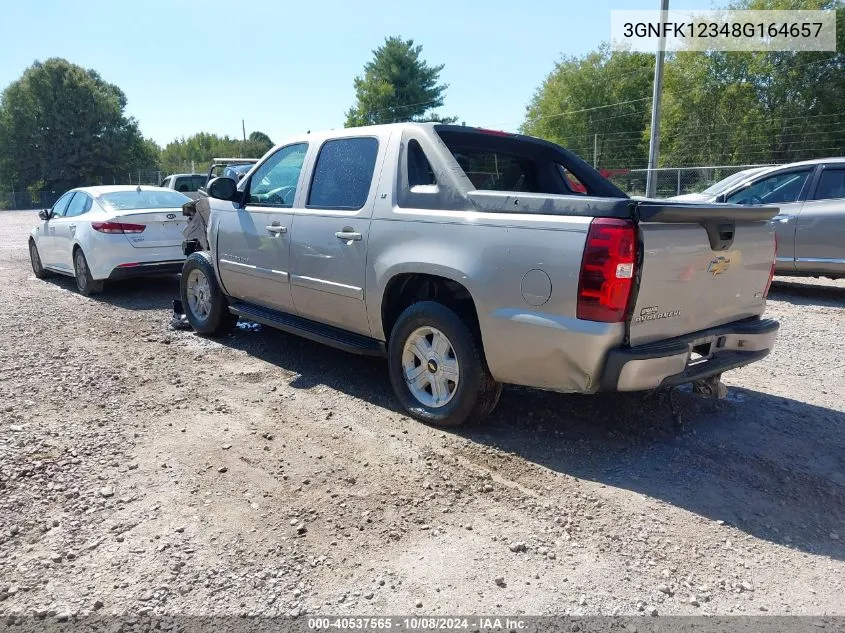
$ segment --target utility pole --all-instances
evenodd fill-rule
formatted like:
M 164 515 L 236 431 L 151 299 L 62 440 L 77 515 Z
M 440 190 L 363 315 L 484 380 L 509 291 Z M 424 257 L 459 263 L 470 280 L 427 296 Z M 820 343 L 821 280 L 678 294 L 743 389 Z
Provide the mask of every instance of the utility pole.
M 594 134 L 594 145 L 593 166 L 595 168 L 597 168 L 597 153 L 598 133 Z
M 242 119 L 242 123 L 243 137 L 244 142 L 246 142 L 247 138 L 246 140 L 245 124 L 245 120 L 243 119 Z
M 662 28 L 659 40 L 659 45 L 656 57 L 652 106 L 649 154 L 646 189 L 646 197 L 654 197 L 656 193 L 656 174 L 653 170 L 657 169 L 659 149 L 660 107 L 661 101 L 665 52 L 665 34 Z M 661 0 L 661 10 L 660 23 L 667 22 L 669 0 Z

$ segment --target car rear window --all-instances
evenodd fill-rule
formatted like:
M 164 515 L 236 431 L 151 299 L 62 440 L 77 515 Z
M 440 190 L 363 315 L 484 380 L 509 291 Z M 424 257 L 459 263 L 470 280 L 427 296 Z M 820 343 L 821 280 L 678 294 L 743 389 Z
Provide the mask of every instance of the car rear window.
M 162 208 L 177 208 L 190 201 L 190 198 L 176 191 L 142 190 L 122 191 L 101 194 L 97 199 L 101 204 L 113 210 L 157 209 Z

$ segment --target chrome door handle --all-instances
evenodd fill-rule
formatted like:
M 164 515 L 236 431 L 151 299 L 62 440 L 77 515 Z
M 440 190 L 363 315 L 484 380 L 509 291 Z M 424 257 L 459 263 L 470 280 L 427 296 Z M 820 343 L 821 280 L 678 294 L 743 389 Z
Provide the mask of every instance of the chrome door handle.
M 335 236 L 339 239 L 343 240 L 360 241 L 363 237 L 361 233 L 353 231 L 339 231 L 335 232 Z
M 76 228 L 76 225 L 69 225 L 69 230 L 72 232 L 74 232 Z
M 287 232 L 287 227 L 276 224 L 272 224 L 274 225 L 269 225 L 264 228 L 271 233 L 279 234 L 283 234 Z

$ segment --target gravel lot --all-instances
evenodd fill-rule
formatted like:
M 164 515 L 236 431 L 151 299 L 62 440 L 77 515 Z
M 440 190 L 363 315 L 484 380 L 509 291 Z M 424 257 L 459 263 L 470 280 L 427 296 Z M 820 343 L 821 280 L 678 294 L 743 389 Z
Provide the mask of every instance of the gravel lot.
M 490 422 L 449 433 L 427 427 L 402 415 L 392 396 L 383 362 L 350 355 L 248 323 L 220 342 L 169 329 L 170 306 L 179 286 L 175 279 L 115 284 L 96 300 L 77 295 L 71 278 L 37 281 L 30 270 L 25 237 L 37 220 L 35 212 L 2 212 L 0 227 L 0 614 L 151 613 L 190 614 L 441 614 L 474 613 L 549 614 L 845 614 L 845 281 L 777 281 L 768 312 L 783 323 L 777 350 L 761 363 L 726 375 L 730 397 L 720 402 L 680 393 L 683 427 L 675 432 L 665 397 L 652 394 L 582 397 L 508 388 Z

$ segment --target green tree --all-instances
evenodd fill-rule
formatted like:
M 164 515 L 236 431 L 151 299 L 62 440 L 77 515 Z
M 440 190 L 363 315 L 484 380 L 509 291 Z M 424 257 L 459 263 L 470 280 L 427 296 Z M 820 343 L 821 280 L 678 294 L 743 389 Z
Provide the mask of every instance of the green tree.
M 740 10 L 811 9 L 836 10 L 837 23 L 837 52 L 709 52 L 685 51 L 667 55 L 662 102 L 660 166 L 730 165 L 793 161 L 845 153 L 845 46 L 845 3 L 841 0 L 737 0 L 727 7 Z M 647 164 L 654 55 L 611 52 L 606 44 L 582 57 L 563 58 L 537 91 L 528 106 L 522 131 L 563 144 L 590 161 L 596 152 L 599 168 L 644 168 Z
M 527 107 L 526 119 L 521 128 L 522 132 L 550 140 L 568 148 L 602 168 L 639 166 L 647 152 L 648 143 L 644 136 L 649 120 L 651 86 L 653 79 L 654 56 L 640 53 L 612 53 L 606 43 L 598 49 L 581 57 L 565 57 L 559 61 L 534 95 Z
M 845 150 L 845 58 L 842 52 L 763 51 L 757 52 L 678 52 L 667 62 L 661 131 L 661 165 L 705 165 L 789 162 L 810 158 L 840 154 Z M 837 10 L 837 50 L 845 51 L 845 13 L 841 0 L 742 0 L 729 5 L 733 9 L 814 9 Z
M 430 66 L 421 58 L 422 46 L 414 44 L 414 40 L 404 40 L 399 37 L 388 37 L 383 45 L 373 51 L 373 60 L 365 64 L 363 76 L 354 78 L 356 104 L 347 111 L 346 127 L 360 126 L 405 121 L 433 121 L 454 122 L 455 118 L 442 116 L 432 111 L 443 106 L 445 92 L 449 85 L 437 83 L 444 65 Z
M 260 131 L 253 131 L 247 139 L 248 147 L 253 150 L 257 156 L 262 155 L 268 151 L 275 145 L 268 135 Z
M 0 99 L 0 180 L 12 183 L 15 188 L 24 189 L 37 183 L 51 189 L 60 190 L 81 185 L 120 182 L 128 171 L 155 165 L 159 154 L 155 144 L 143 138 L 134 119 L 125 115 L 126 97 L 118 87 L 103 80 L 97 72 L 85 69 L 60 58 L 51 58 L 44 62 L 36 62 L 24 72 L 22 77 L 8 86 Z
M 219 157 L 234 157 L 261 158 L 273 145 L 272 140 L 264 132 L 256 131 L 250 135 L 246 141 L 204 132 L 174 140 L 161 151 L 161 164 L 163 171 L 170 173 L 182 171 L 188 168 L 192 162 L 196 170 L 205 171 L 213 159 Z

